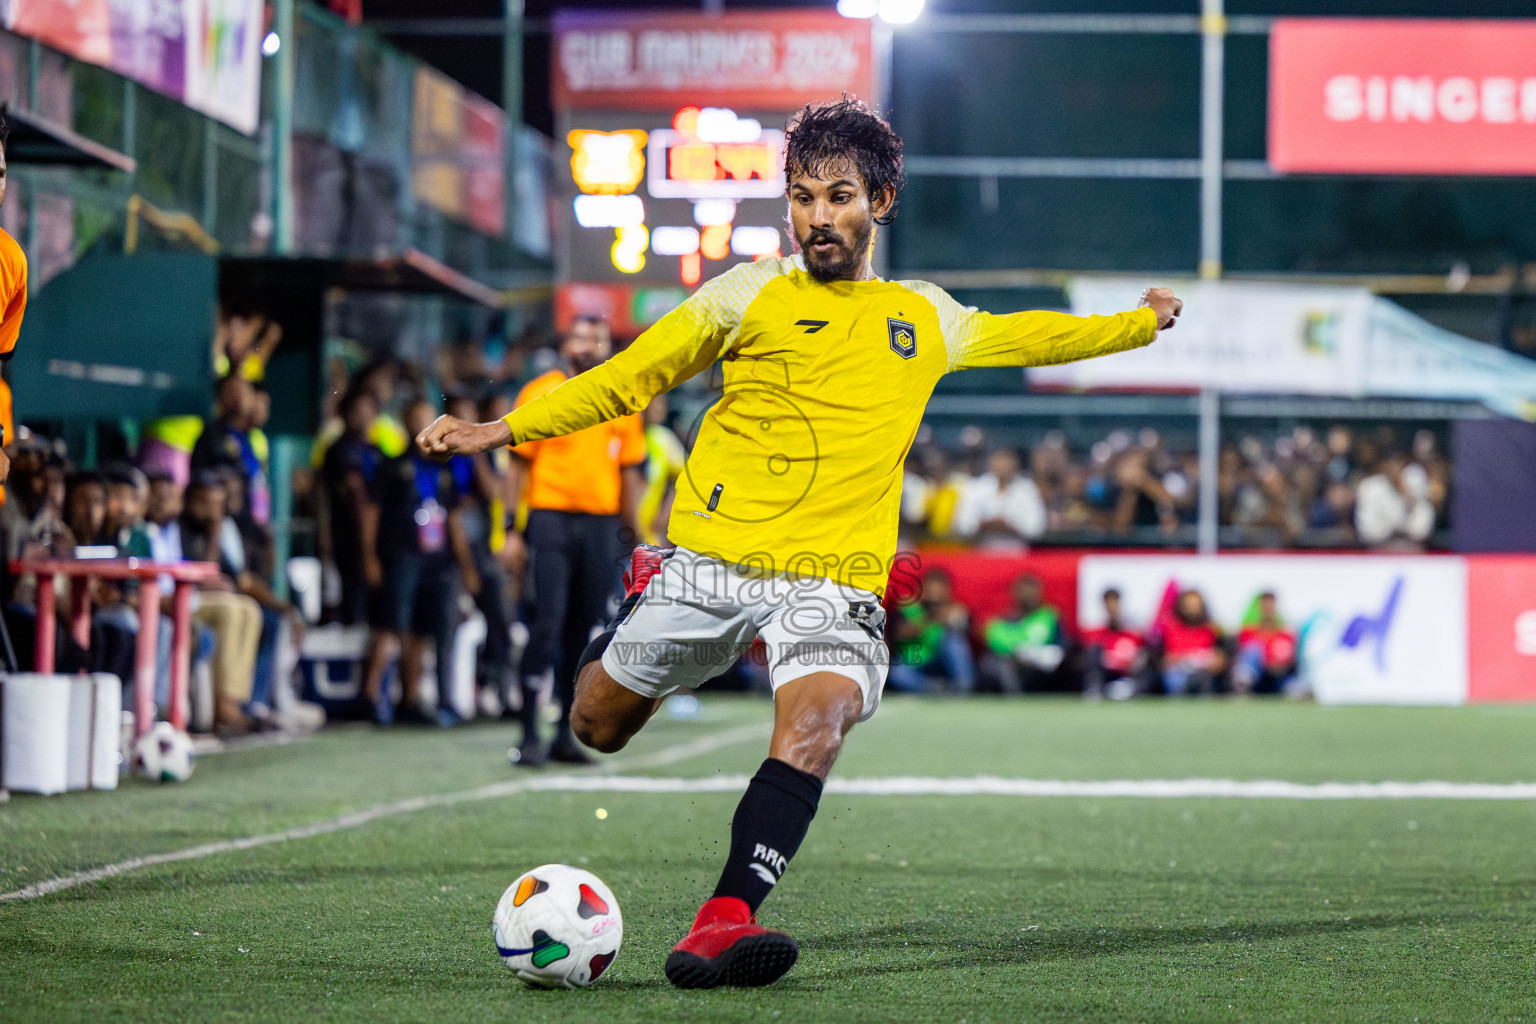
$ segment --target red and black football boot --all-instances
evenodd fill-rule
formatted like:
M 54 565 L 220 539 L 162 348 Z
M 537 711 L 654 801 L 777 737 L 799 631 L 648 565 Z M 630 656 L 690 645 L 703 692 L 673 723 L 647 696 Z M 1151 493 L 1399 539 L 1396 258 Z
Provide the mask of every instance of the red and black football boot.
M 722 986 L 755 987 L 772 984 L 790 970 L 798 956 L 798 945 L 790 935 L 758 926 L 747 903 L 735 897 L 714 897 L 702 906 L 688 935 L 675 946 L 665 965 L 666 976 L 676 987 L 688 989 Z
M 635 547 L 631 557 L 631 567 L 623 576 L 626 598 L 634 597 L 640 594 L 654 575 L 660 571 L 663 560 L 675 550 L 647 544 L 640 544 Z

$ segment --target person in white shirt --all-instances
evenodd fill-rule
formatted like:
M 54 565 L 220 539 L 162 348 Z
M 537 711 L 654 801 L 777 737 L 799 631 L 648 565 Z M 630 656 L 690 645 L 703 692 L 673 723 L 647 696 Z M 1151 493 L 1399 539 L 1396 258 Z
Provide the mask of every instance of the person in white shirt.
M 1047 512 L 1042 496 L 1034 481 L 1022 473 L 1019 455 L 1013 449 L 999 448 L 988 457 L 988 471 L 972 479 L 961 495 L 955 511 L 952 528 L 954 533 L 989 547 L 1022 548 L 1027 540 L 1040 536 L 1047 527 Z
M 1355 521 L 1357 536 L 1362 544 L 1372 547 L 1394 546 L 1420 548 L 1432 533 L 1435 519 L 1434 507 L 1429 500 L 1429 480 L 1426 471 L 1418 464 L 1406 464 L 1402 455 L 1390 454 L 1382 461 L 1375 473 L 1361 480 L 1356 493 Z

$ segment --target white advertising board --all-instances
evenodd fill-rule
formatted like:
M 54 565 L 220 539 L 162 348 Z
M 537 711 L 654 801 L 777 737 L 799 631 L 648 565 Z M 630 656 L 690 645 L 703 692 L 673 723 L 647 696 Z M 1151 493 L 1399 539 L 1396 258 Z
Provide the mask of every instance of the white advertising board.
M 1461 704 L 1467 701 L 1467 568 L 1464 559 L 1451 556 L 1278 556 L 1108 555 L 1082 559 L 1078 592 L 1080 623 L 1084 629 L 1103 624 L 1101 593 L 1110 586 L 1121 590 L 1124 615 L 1134 626 L 1143 627 L 1153 622 L 1169 583 L 1200 590 L 1216 623 L 1225 631 L 1235 632 L 1255 596 L 1266 589 L 1275 592 L 1281 616 L 1300 633 L 1301 672 L 1322 704 Z
M 1373 297 L 1364 289 L 1223 282 L 1168 282 L 1186 302 L 1176 328 L 1162 333 L 1151 346 L 1109 357 L 1028 370 L 1032 383 L 1080 388 L 1213 388 L 1234 392 L 1357 395 L 1364 391 L 1364 344 Z M 1070 287 L 1073 314 L 1106 315 L 1135 308 L 1146 282 L 1115 278 L 1077 278 Z

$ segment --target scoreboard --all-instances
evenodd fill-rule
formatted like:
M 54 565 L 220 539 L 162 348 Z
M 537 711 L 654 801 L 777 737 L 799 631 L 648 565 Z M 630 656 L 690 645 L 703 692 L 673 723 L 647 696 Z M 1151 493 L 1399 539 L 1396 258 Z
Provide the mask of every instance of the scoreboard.
M 727 108 L 684 106 L 667 119 L 617 115 L 588 115 L 566 133 L 572 191 L 568 198 L 569 262 L 567 280 L 650 283 L 692 287 L 742 261 L 780 255 L 789 249 L 785 226 L 784 133 L 781 127 L 788 115 L 743 116 Z
M 557 322 L 583 312 L 606 316 L 618 334 L 633 334 L 683 300 L 691 289 L 743 262 L 790 253 L 784 173 L 784 125 L 793 112 L 807 104 L 849 95 L 870 99 L 873 79 L 869 22 L 826 11 L 794 9 L 709 15 L 675 12 L 563 11 L 555 16 L 552 94 L 557 116 L 557 216 Z

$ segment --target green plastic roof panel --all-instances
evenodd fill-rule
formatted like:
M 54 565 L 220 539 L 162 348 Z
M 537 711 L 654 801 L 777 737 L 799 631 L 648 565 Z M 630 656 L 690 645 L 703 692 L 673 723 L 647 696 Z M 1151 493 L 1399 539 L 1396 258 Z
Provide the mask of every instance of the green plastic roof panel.
M 216 320 L 218 260 L 198 254 L 93 254 L 55 278 L 31 299 L 10 370 L 17 420 L 95 420 L 205 413 L 210 404 L 213 376 L 211 352 Z

